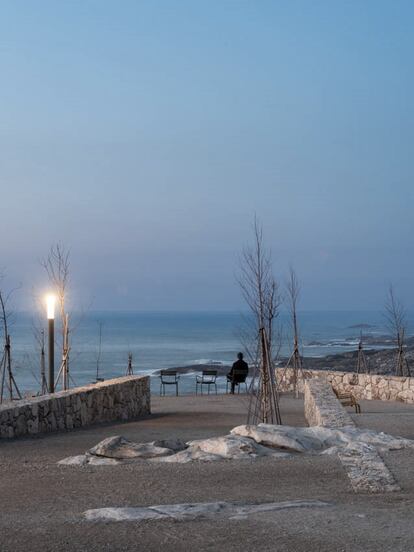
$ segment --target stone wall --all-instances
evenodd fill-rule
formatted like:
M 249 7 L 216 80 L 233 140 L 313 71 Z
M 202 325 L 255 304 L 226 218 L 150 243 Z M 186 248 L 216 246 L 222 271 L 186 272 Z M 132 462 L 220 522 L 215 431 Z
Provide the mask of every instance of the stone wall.
M 103 422 L 131 420 L 150 413 L 150 386 L 149 377 L 135 376 L 127 376 L 55 393 L 13 402 L 0 405 L 0 438 L 6 438 L 65 430 L 92 425 Z
M 363 441 L 352 440 L 352 435 L 361 431 L 356 427 L 354 422 L 335 395 L 331 385 L 326 378 L 314 377 L 307 379 L 303 384 L 305 416 L 310 427 L 311 425 L 324 441 L 327 437 L 325 432 L 317 427 L 338 430 L 345 440 L 349 439 L 347 446 L 338 449 L 337 454 L 350 480 L 354 492 L 364 492 L 377 493 L 399 491 L 401 490 L 399 486 L 375 447 L 367 442 L 370 436 L 368 430 L 365 434 Z
M 346 393 L 350 392 L 358 399 L 399 401 L 409 403 L 414 403 L 414 377 L 403 377 L 379 375 L 359 374 L 347 372 L 316 370 L 303 370 L 305 378 L 321 378 L 329 382 L 336 391 Z M 292 391 L 294 387 L 293 382 L 293 370 L 289 368 L 287 369 L 278 368 L 276 371 L 278 383 L 281 391 Z M 303 383 L 300 379 L 298 382 L 298 388 L 300 392 L 304 392 Z
M 338 400 L 332 389 L 331 385 L 326 380 L 319 378 L 314 378 L 306 381 L 304 385 L 304 406 L 305 418 L 310 426 L 320 426 L 332 428 L 341 428 L 355 425 L 351 418 Z

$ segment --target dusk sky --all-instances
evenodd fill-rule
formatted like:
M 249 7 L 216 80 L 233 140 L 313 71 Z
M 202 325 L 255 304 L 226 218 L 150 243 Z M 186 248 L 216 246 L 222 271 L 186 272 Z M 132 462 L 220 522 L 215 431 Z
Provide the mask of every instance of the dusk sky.
M 276 275 L 283 281 L 292 262 L 303 285 L 301 309 L 382 309 L 388 282 L 393 281 L 400 296 L 412 309 L 414 202 L 414 33 L 414 1 L 180 1 L 0 1 L 0 229 L 1 235 L 0 266 L 6 268 L 8 284 L 23 283 L 15 302 L 29 308 L 31 290 L 48 287 L 38 261 L 57 240 L 71 249 L 73 298 L 96 309 L 167 310 L 229 310 L 243 308 L 235 278 L 239 251 L 251 238 L 254 213 L 262 221 L 267 243 L 272 250 Z

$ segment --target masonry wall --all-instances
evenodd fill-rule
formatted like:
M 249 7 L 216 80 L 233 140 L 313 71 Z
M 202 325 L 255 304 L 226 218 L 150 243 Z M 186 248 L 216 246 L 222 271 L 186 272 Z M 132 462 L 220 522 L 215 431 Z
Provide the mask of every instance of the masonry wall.
M 394 401 L 399 401 L 409 403 L 414 403 L 414 377 L 403 377 L 379 375 L 359 374 L 347 372 L 316 370 L 302 370 L 306 378 L 321 378 L 330 383 L 334 389 L 340 392 L 351 392 L 358 399 Z M 277 378 L 281 391 L 292 391 L 294 388 L 294 373 L 292 369 L 280 368 L 276 370 Z M 299 378 L 298 385 L 299 392 L 303 392 L 303 382 Z
M 345 410 L 334 393 L 331 386 L 325 379 L 317 378 L 311 378 L 306 381 L 304 385 L 304 413 L 309 426 L 320 426 L 332 428 L 341 428 L 355 425 L 348 413 Z
M 335 429 L 341 431 L 343 440 L 348 443 L 337 450 L 337 454 L 350 480 L 353 490 L 358 493 L 362 492 L 377 493 L 401 491 L 394 477 L 385 464 L 377 449 L 370 440 L 369 429 L 365 433 L 363 442 L 355 439 L 359 431 L 354 422 L 335 395 L 331 385 L 326 378 L 316 377 L 310 377 L 303 382 L 305 415 L 309 426 L 314 427 L 316 433 L 323 440 L 329 441 L 329 436 L 322 429 Z
M 127 376 L 55 393 L 13 402 L 0 405 L 0 438 L 11 438 L 19 436 L 59 431 L 82 427 L 104 422 L 131 420 L 150 413 L 150 386 L 149 377 L 135 376 Z

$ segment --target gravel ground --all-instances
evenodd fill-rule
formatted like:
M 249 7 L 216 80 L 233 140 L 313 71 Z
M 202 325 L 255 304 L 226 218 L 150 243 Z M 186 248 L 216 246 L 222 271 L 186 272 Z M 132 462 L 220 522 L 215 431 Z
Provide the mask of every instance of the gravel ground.
M 358 426 L 388 433 L 396 436 L 400 436 L 414 440 L 414 405 L 407 404 L 399 402 L 371 401 L 360 401 L 361 411 L 361 415 L 351 415 Z
M 70 455 L 79 454 L 109 435 L 122 434 L 138 442 L 169 437 L 189 439 L 225 434 L 230 428 L 245 422 L 245 403 L 242 397 L 221 396 L 153 398 L 153 415 L 144 420 L 33 438 L 0 442 L 0 500 L 2 514 L 0 518 L 0 552 L 39 551 L 185 551 L 189 550 L 262 551 L 376 551 L 381 550 L 414 551 L 414 530 L 412 524 L 414 512 L 414 461 L 412 452 L 400 451 L 388 453 L 383 457 L 403 488 L 402 492 L 375 496 L 353 494 L 342 466 L 336 458 L 298 455 L 292 458 L 274 460 L 267 458 L 256 460 L 182 464 L 142 464 L 120 466 L 83 467 L 57 466 L 56 461 Z M 331 507 L 281 511 L 251 516 L 247 520 L 187 521 L 183 522 L 161 521 L 104 523 L 84 522 L 82 512 L 94 508 L 218 501 L 271 502 L 316 498 L 330 502 Z M 354 418 L 359 425 L 414 438 L 414 406 L 374 402 L 362 402 L 363 415 Z M 283 397 L 281 405 L 284 424 L 305 426 L 302 400 Z

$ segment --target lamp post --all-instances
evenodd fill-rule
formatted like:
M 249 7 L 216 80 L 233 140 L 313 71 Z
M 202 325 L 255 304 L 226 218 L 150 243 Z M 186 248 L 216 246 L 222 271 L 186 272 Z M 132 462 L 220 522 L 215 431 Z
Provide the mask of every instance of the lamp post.
M 55 308 L 55 304 L 56 298 L 52 295 L 48 295 L 46 299 L 47 310 L 48 328 L 48 352 L 49 374 L 49 393 L 54 393 L 54 326 Z

